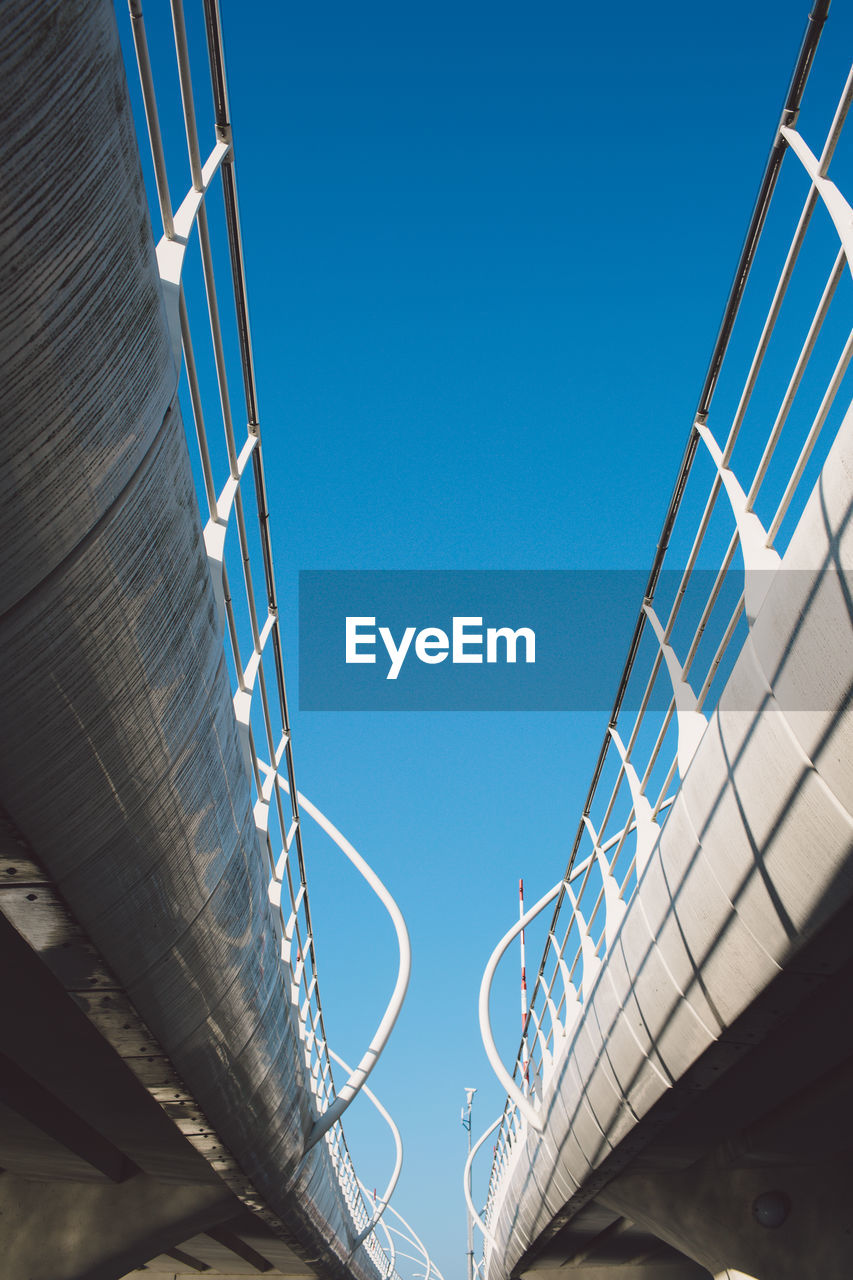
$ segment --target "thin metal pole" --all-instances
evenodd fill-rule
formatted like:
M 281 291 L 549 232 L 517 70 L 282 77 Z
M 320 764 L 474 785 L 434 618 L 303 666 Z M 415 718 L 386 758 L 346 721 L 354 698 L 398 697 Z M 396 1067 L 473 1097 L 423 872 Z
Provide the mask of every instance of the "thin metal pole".
M 520 934 L 521 986 L 520 990 L 521 1008 L 522 1047 L 521 1055 L 522 1067 L 522 1086 L 526 1097 L 529 1091 L 529 1049 L 527 1035 L 528 1013 L 525 955 L 525 932 L 522 927 Z M 523 879 L 519 878 L 519 920 L 524 917 L 524 902 Z
M 472 1142 L 471 1138 L 472 1126 L 472 1102 L 476 1089 L 471 1088 L 466 1089 L 467 1109 L 463 1113 L 462 1122 L 467 1131 L 467 1157 L 470 1162 Z M 473 1220 L 470 1211 L 467 1214 L 467 1280 L 474 1280 Z

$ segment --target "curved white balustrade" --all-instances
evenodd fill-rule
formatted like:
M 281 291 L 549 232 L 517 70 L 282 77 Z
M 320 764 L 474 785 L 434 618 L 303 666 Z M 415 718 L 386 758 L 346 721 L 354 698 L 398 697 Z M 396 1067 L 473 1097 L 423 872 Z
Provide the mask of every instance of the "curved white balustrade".
M 381 1218 L 396 1187 L 402 1167 L 403 1151 L 401 1136 L 398 1127 L 386 1109 L 367 1086 L 363 1083 L 362 1090 L 388 1125 L 391 1131 L 395 1146 L 395 1163 L 388 1183 L 371 1220 L 360 1234 L 356 1242 L 356 1247 L 369 1235 Z M 329 1048 L 328 1052 L 333 1061 L 337 1062 L 348 1074 L 352 1075 L 352 1068 L 337 1054 Z
M 386 1044 L 403 1004 L 411 973 L 411 946 L 405 921 L 394 899 L 381 880 L 352 845 L 321 811 L 298 792 L 299 806 L 314 819 L 344 854 L 374 892 L 388 912 L 396 933 L 399 951 L 397 979 L 388 1004 L 368 1048 L 331 1105 L 317 1121 L 306 1142 L 306 1152 L 325 1134 L 340 1117 L 363 1086 Z M 282 787 L 289 791 L 287 779 L 278 778 Z
M 479 1149 L 487 1139 L 501 1123 L 504 1117 L 503 1111 L 472 1147 L 467 1158 L 463 1175 L 463 1190 L 469 1214 L 480 1230 L 483 1235 L 491 1244 L 495 1244 L 494 1238 L 475 1207 L 472 1194 L 472 1174 L 473 1162 Z
M 389 1278 L 395 1274 L 396 1266 L 396 1246 L 392 1236 L 384 1222 L 380 1219 L 379 1225 L 382 1229 L 385 1236 L 388 1248 L 387 1260 L 388 1264 L 387 1277 Z M 365 1186 L 360 1180 L 360 1185 L 363 1193 L 368 1192 Z
M 398 1228 L 388 1227 L 389 1231 L 399 1235 L 420 1250 L 422 1258 L 416 1258 L 397 1249 L 399 1256 L 405 1257 L 411 1261 L 422 1262 L 427 1267 L 422 1280 L 430 1280 L 434 1274 L 438 1280 L 444 1280 L 443 1275 L 432 1259 L 423 1243 L 403 1216 L 394 1207 L 389 1205 L 388 1208 L 406 1230 L 401 1232 Z
M 580 993 L 574 983 L 562 950 L 558 948 L 556 972 L 560 973 L 563 985 L 563 998 L 556 1004 L 550 987 L 545 996 L 550 1015 L 551 1033 L 549 1037 L 544 1036 L 532 1002 L 528 1016 L 535 1028 L 540 1047 L 541 1076 L 543 1085 L 559 1046 L 555 1041 L 553 1049 L 548 1046 L 559 1035 L 561 1044 L 571 1031 L 589 994 L 600 967 L 601 960 L 590 932 L 591 921 L 600 903 L 594 902 L 587 920 L 571 887 L 572 880 L 582 879 L 585 888 L 590 867 L 597 866 L 602 880 L 601 894 L 605 912 L 603 928 L 605 950 L 611 946 L 627 906 L 605 855 L 628 835 L 638 830 L 637 819 L 600 845 L 587 817 L 585 822 L 593 843 L 593 856 L 575 866 L 571 880 L 560 880 L 513 924 L 497 945 L 487 963 L 481 983 L 478 1008 L 481 1036 L 491 1066 L 517 1111 L 536 1132 L 542 1132 L 543 1122 L 535 1089 L 532 1095 L 523 1091 L 505 1066 L 495 1043 L 491 1025 L 490 1008 L 491 986 L 499 963 L 511 943 L 547 906 L 563 893 L 568 897 L 580 939 L 579 954 L 576 958 L 581 966 Z M 658 806 L 658 813 L 666 810 L 673 804 L 673 797 L 669 797 Z M 516 1073 L 523 1061 L 520 1054 L 515 1066 Z M 566 1009 L 561 1019 L 559 1012 L 560 1007 Z M 538 981 L 533 995 L 541 989 Z
M 682 793 L 682 786 L 703 741 L 723 686 L 738 658 L 749 651 L 759 667 L 762 656 L 751 642 L 761 606 L 778 586 L 785 547 L 774 546 L 853 357 L 853 332 L 832 352 L 824 343 L 819 407 L 806 409 L 804 439 L 776 452 L 784 428 L 794 430 L 792 409 L 846 265 L 853 271 L 853 208 L 826 173 L 853 100 L 853 69 L 848 75 L 819 160 L 794 126 L 818 35 L 808 31 L 771 152 L 665 521 L 609 722 L 564 877 L 506 932 L 489 959 L 480 988 L 480 1030 L 488 1058 L 508 1097 L 496 1142 L 485 1222 L 475 1212 L 470 1193 L 470 1159 L 464 1177 L 466 1203 L 488 1242 L 495 1243 L 494 1209 L 520 1138 L 533 1150 L 544 1127 L 543 1100 L 559 1054 L 592 994 L 596 979 L 623 926 L 628 906 L 655 851 L 667 842 L 666 813 Z M 765 318 L 729 430 L 715 434 L 708 423 L 711 405 L 782 159 L 790 150 L 811 183 Z M 770 414 L 766 437 L 751 440 L 746 454 L 755 471 L 738 476 L 732 457 L 818 199 L 824 203 L 841 244 L 789 375 L 786 369 L 778 411 Z M 556 898 L 557 904 L 531 1000 L 521 1048 L 511 1073 L 497 1052 L 490 1023 L 489 994 L 498 961 L 525 926 Z M 687 512 L 677 529 L 689 551 L 668 613 L 655 599 L 679 514 Z M 712 590 L 704 596 L 699 568 L 715 508 L 731 529 L 728 545 L 715 561 Z M 774 458 L 777 472 L 768 490 L 783 493 L 762 520 L 754 509 Z M 628 687 L 640 697 L 635 718 L 625 727 Z M 761 670 L 767 695 L 784 720 L 785 712 L 774 698 L 770 671 Z M 652 696 L 666 678 L 668 704 L 661 713 Z M 738 590 L 733 610 L 722 588 L 728 583 Z M 695 477 L 693 505 L 683 503 L 685 490 Z M 819 780 L 831 808 L 839 802 Z M 697 454 L 714 464 L 693 469 Z M 701 794 L 701 784 L 690 774 L 693 795 Z M 592 853 L 580 855 L 585 840 L 591 841 Z M 678 822 L 690 826 L 680 807 Z M 743 565 L 734 563 L 739 546 Z
M 541 1131 L 543 1124 L 535 1103 L 523 1094 L 504 1065 L 496 1046 L 491 1026 L 489 1007 L 492 981 L 500 960 L 510 944 L 540 913 L 549 903 L 553 902 L 565 885 L 562 879 L 532 907 L 520 917 L 501 939 L 488 961 L 481 984 L 479 996 L 479 1020 L 481 1035 L 486 1052 L 493 1070 L 520 1112 L 534 1129 Z
M 260 855 L 269 865 L 272 881 L 271 903 L 281 913 L 282 957 L 290 969 L 290 991 L 318 1117 L 305 1143 L 303 1158 L 331 1130 L 330 1151 L 345 1200 L 360 1224 L 358 1243 L 366 1241 L 372 1255 L 376 1219 L 363 1223 L 355 1174 L 337 1121 L 362 1088 L 390 1125 L 396 1146 L 395 1167 L 384 1197 L 386 1204 L 399 1176 L 402 1147 L 396 1125 L 364 1084 L 389 1038 L 405 996 L 412 962 L 408 932 L 397 904 L 375 873 L 331 822 L 297 791 L 293 763 L 255 385 L 220 21 L 216 0 L 205 0 L 216 140 L 207 159 L 202 161 L 182 0 L 170 0 L 191 187 L 173 213 L 154 79 L 147 46 L 142 0 L 128 0 L 163 231 L 156 253 L 177 370 L 183 355 L 209 515 L 203 534 L 221 631 L 234 659 L 233 708 L 245 767 L 256 797 L 254 813 Z M 377 894 L 392 919 L 399 947 L 397 977 L 390 1001 L 364 1054 L 337 1094 L 332 1089 L 330 1060 L 342 1061 L 328 1048 L 317 984 L 314 947 L 301 840 L 300 806 L 320 825 Z M 205 425 L 204 396 L 197 372 L 183 276 L 193 230 L 197 231 L 228 470 L 224 484 L 217 488 Z M 225 345 L 205 199 L 218 176 L 225 204 L 230 283 L 233 289 L 247 427 L 245 441 L 238 447 L 232 415 Z M 248 662 L 241 657 L 240 628 L 226 568 L 226 544 L 234 526 L 245 593 L 243 604 L 251 631 Z M 249 474 L 252 478 L 263 561 L 260 593 L 256 593 L 241 487 Z M 273 670 L 270 697 L 264 668 L 271 649 Z M 268 764 L 259 752 L 255 735 L 265 742 Z M 290 814 L 286 821 L 282 796 L 289 797 Z M 281 852 L 273 846 L 280 832 Z

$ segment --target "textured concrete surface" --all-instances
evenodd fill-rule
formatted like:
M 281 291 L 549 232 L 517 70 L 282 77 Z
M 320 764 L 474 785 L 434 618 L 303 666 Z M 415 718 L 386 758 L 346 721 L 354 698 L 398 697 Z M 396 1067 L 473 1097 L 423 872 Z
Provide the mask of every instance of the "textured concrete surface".
M 249 1183 L 322 1270 L 341 1275 L 355 1234 L 324 1144 L 298 1169 L 305 1137 L 314 1120 L 301 1046 L 284 983 L 233 711 L 176 391 L 177 377 L 167 332 L 114 14 L 107 0 L 15 0 L 4 7 L 0 75 L 4 199 L 0 204 L 0 342 L 4 356 L 0 378 L 0 648 L 5 676 L 0 693 L 0 799 L 79 924 L 112 971 Z M 52 946 L 43 897 L 22 895 L 10 908 L 23 935 Z M 361 1249 L 347 1270 L 373 1280 L 374 1268 Z
M 853 413 L 849 411 L 768 594 L 666 819 L 660 838 L 574 1033 L 558 1050 L 543 1102 L 547 1120 L 544 1137 L 529 1131 L 499 1192 L 502 1198 L 493 1226 L 498 1248 L 489 1253 L 488 1280 L 496 1280 L 530 1264 L 543 1240 L 554 1234 L 589 1196 L 598 1194 L 648 1141 L 644 1119 L 682 1101 L 686 1082 L 698 1094 L 758 1043 L 774 1020 L 772 1011 L 744 1037 L 738 1031 L 757 997 L 783 979 L 803 977 L 798 958 L 853 898 L 853 794 L 849 761 L 853 758 L 853 606 L 843 569 L 853 565 Z M 803 1235 L 788 1239 L 790 1267 L 774 1270 L 762 1256 L 760 1278 L 804 1273 Z M 653 1216 L 637 1190 L 634 1196 L 614 1196 L 612 1207 L 653 1227 Z M 841 1276 L 853 1268 L 853 1244 L 842 1232 L 843 1262 L 834 1254 L 820 1273 Z M 736 1265 L 736 1259 L 714 1257 L 697 1226 L 692 1256 L 707 1266 Z M 688 1253 L 688 1233 L 673 1233 L 662 1221 L 658 1234 Z M 851 1191 L 849 1162 L 833 1175 Z M 827 1046 L 818 1042 L 805 1050 L 820 1056 Z M 724 1200 L 731 1190 L 721 1181 L 718 1191 Z

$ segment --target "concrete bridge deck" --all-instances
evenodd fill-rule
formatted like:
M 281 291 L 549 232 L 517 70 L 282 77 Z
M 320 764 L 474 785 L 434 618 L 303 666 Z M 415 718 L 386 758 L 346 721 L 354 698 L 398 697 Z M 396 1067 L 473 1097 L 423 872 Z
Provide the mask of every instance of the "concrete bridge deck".
M 509 1095 L 499 1129 L 484 1217 L 483 1280 L 578 1274 L 591 1280 L 741 1276 L 765 1280 L 853 1275 L 853 1038 L 847 1013 L 853 956 L 853 417 L 845 374 L 853 351 L 847 286 L 853 265 L 853 212 L 828 172 L 853 96 L 852 74 L 817 157 L 796 130 L 800 102 L 828 5 L 814 8 L 771 153 L 676 485 L 622 680 L 566 875 L 503 939 L 489 962 L 481 991 L 481 1024 L 487 1052 Z M 727 393 L 734 410 L 714 416 L 712 403 L 782 161 L 804 169 L 804 204 L 780 253 L 781 275 L 742 364 L 749 372 Z M 519 1057 L 510 1071 L 501 1060 L 490 1029 L 489 991 L 496 964 L 522 927 L 557 900 Z M 816 310 L 800 313 L 800 353 L 784 373 L 772 411 L 753 412 L 750 403 L 815 210 L 822 207 L 826 262 L 836 257 Z M 785 431 L 792 431 L 799 389 L 835 296 L 841 347 L 825 357 L 817 411 L 788 445 L 769 499 L 765 480 Z M 662 569 L 671 540 L 678 548 L 677 588 L 664 605 Z M 832 407 L 834 415 L 818 473 L 801 482 Z M 711 544 L 713 586 L 701 596 L 702 556 Z M 734 589 L 735 610 L 721 615 L 725 590 Z
M 853 1261 L 853 1133 L 849 1104 L 853 1082 L 853 1031 L 845 1015 L 853 964 L 853 720 L 849 576 L 838 571 L 853 560 L 853 415 L 849 413 L 785 559 L 678 792 L 632 900 L 585 993 L 580 1013 L 553 1050 L 531 1118 L 514 1144 L 491 1209 L 488 1277 L 574 1271 L 596 1279 L 617 1265 L 637 1267 L 641 1275 L 716 1275 L 731 1267 L 755 1277 L 802 1277 L 804 1253 L 818 1275 L 843 1277 Z M 821 665 L 823 709 L 786 713 L 771 690 L 813 686 L 816 651 L 839 659 Z M 789 1219 L 774 1232 L 761 1226 L 751 1209 L 761 1195 L 782 1191 L 790 1204 Z
M 202 166 L 189 88 L 183 99 L 192 170 L 189 194 L 176 212 L 160 187 L 165 237 L 156 253 L 115 15 L 109 0 L 18 0 L 4 7 L 0 69 L 5 197 L 0 210 L 2 413 L 0 480 L 0 642 L 4 671 L 0 702 L 0 802 L 3 814 L 0 901 L 4 1036 L 0 1068 L 0 1275 L 13 1280 L 112 1280 L 158 1260 L 178 1271 L 378 1280 L 393 1271 L 350 1161 L 339 1117 L 377 1057 L 397 1014 L 390 1007 L 363 1063 L 336 1092 L 318 991 L 282 665 L 240 245 L 218 6 L 205 0 L 215 119 L 212 160 Z M 216 178 L 229 216 L 224 276 L 236 311 L 237 383 L 246 400 L 247 439 L 235 446 L 236 395 L 214 381 L 212 399 L 223 406 L 228 463 L 224 489 L 217 495 L 194 376 L 180 269 L 190 237 L 199 236 L 206 269 L 210 238 L 204 202 Z M 182 347 L 200 448 L 201 496 L 212 508 L 204 526 L 183 425 L 179 385 Z M 261 554 L 254 578 L 245 550 L 253 505 Z M 147 91 L 142 8 L 130 6 Z M 223 348 L 224 304 L 212 303 L 214 347 Z M 406 990 L 402 918 L 396 1009 Z M 227 565 L 247 591 L 239 608 L 228 587 Z M 181 77 L 190 64 L 177 37 Z M 259 752 L 275 731 L 265 766 Z

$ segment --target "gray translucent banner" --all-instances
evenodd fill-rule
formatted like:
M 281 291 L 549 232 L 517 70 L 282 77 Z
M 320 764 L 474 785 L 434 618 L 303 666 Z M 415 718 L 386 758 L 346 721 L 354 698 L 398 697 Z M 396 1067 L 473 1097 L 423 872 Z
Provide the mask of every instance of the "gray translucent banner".
M 612 707 L 648 580 L 646 571 L 304 571 L 300 573 L 299 628 L 299 702 L 301 710 L 468 710 L 609 711 Z M 761 617 L 754 638 L 765 670 L 776 678 L 790 709 L 823 706 L 825 688 L 853 674 L 853 636 L 850 582 L 841 574 L 780 573 L 767 577 L 772 606 L 770 622 Z M 688 679 L 697 694 L 716 671 L 710 702 L 712 706 L 744 642 L 748 625 L 739 603 L 743 589 L 743 572 L 733 570 L 714 596 L 715 571 L 694 571 L 669 638 L 674 658 L 682 664 L 694 647 Z M 817 625 L 828 635 L 820 650 L 840 670 L 800 675 L 793 668 L 797 631 Z M 646 624 L 634 677 L 624 694 L 623 710 L 638 708 L 658 646 L 653 626 Z M 655 590 L 654 607 L 664 628 L 681 580 L 681 571 L 663 572 Z M 665 707 L 672 696 L 672 661 L 662 663 L 648 700 L 651 707 Z M 779 626 L 792 627 L 790 645 L 775 643 Z M 695 637 L 704 615 L 700 641 Z

